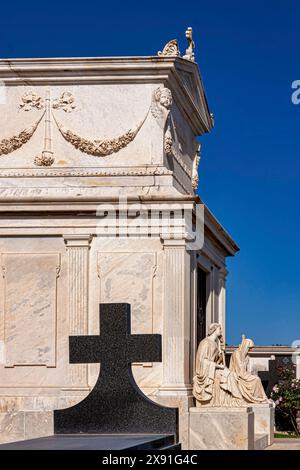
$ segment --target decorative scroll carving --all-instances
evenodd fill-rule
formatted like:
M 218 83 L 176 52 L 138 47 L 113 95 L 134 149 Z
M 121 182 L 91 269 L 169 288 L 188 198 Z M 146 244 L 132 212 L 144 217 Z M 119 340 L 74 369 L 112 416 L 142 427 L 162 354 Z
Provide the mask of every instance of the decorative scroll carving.
M 13 152 L 21 147 L 29 141 L 35 132 L 44 115 L 43 113 L 43 115 L 35 124 L 28 128 L 23 130 L 18 134 L 10 138 L 0 140 L 0 155 L 8 154 Z
M 35 92 L 31 91 L 29 91 L 24 94 L 21 98 L 21 103 L 19 104 L 19 108 L 23 109 L 25 111 L 29 111 L 35 108 L 36 109 L 40 110 L 44 107 L 44 103 L 41 97 L 36 94 Z
M 164 146 L 165 154 L 168 156 L 172 155 L 173 138 L 172 137 L 170 127 L 169 125 L 165 134 L 164 142 Z
M 158 54 L 158 56 L 165 56 L 176 57 L 180 57 L 180 53 L 178 45 L 178 41 L 175 39 L 174 39 L 170 41 L 164 46 L 163 51 L 159 51 Z
M 192 186 L 195 192 L 197 189 L 199 180 L 198 169 L 201 157 L 200 154 L 201 144 L 199 144 L 196 154 L 193 164 L 192 175 Z
M 52 107 L 55 109 L 61 109 L 64 111 L 68 113 L 72 112 L 76 107 L 75 103 L 75 99 L 72 93 L 70 92 L 64 92 L 60 97 L 60 98 L 55 100 L 53 103 Z
M 72 144 L 74 147 L 87 154 L 100 157 L 104 157 L 113 154 L 126 147 L 129 143 L 133 141 L 139 131 L 144 123 L 148 115 L 148 111 L 147 114 L 143 121 L 141 122 L 135 130 L 129 130 L 124 134 L 120 136 L 113 139 L 109 139 L 101 140 L 99 139 L 91 140 L 81 137 L 69 130 L 55 119 L 57 125 L 60 132 L 66 141 Z
M 193 32 L 191 27 L 188 27 L 185 34 L 186 37 L 188 42 L 188 46 L 186 50 L 186 54 L 183 57 L 184 59 L 189 60 L 193 62 L 195 61 L 195 56 L 194 51 L 195 47 L 195 43 L 193 40 Z
M 161 128 L 164 128 L 167 119 L 169 114 L 169 110 L 172 105 L 173 101 L 171 90 L 167 88 L 158 87 L 154 90 L 152 99 L 151 110 L 152 115 L 153 115 Z

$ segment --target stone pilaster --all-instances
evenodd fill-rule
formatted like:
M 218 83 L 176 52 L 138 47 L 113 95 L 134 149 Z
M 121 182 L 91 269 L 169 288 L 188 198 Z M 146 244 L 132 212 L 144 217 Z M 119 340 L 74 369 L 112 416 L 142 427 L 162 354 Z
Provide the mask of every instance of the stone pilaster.
M 179 408 L 179 437 L 183 449 L 188 449 L 189 409 L 193 404 L 191 377 L 191 346 L 190 342 L 191 328 L 191 263 L 190 254 L 186 249 L 186 240 L 163 239 L 164 257 L 164 281 L 163 326 L 163 379 L 162 384 L 157 394 L 157 399 L 161 404 Z
M 88 332 L 88 289 L 89 267 L 89 254 L 90 244 L 92 239 L 92 235 L 65 235 L 64 238 L 68 254 L 68 299 L 69 321 L 69 335 L 86 335 Z M 87 365 L 83 364 L 69 366 L 69 382 L 72 389 L 87 387 Z
M 163 321 L 164 325 L 163 336 L 163 382 L 159 392 L 176 393 L 189 394 L 191 389 L 190 366 L 190 255 L 186 249 L 186 240 L 182 240 L 164 239 L 164 294 Z

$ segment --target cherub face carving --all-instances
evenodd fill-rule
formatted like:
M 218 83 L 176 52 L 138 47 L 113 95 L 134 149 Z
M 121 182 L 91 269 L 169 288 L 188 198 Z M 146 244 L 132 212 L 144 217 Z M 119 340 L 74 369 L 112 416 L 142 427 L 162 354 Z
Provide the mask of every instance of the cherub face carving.
M 155 97 L 156 101 L 160 103 L 160 105 L 168 109 L 171 107 L 173 100 L 171 91 L 167 88 L 157 88 L 155 91 Z

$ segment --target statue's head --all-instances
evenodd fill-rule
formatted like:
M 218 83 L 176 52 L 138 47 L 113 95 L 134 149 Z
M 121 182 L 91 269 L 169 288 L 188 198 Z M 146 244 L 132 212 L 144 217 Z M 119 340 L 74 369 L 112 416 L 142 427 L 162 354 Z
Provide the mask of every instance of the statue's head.
M 213 323 L 209 326 L 208 333 L 209 336 L 215 333 L 217 337 L 221 337 L 222 335 L 222 328 L 221 324 L 217 323 Z
M 246 336 L 244 335 L 242 335 L 242 341 L 240 345 L 240 350 L 245 354 L 247 354 L 248 351 L 254 347 L 254 343 L 252 339 L 244 337 Z
M 167 88 L 163 88 L 159 87 L 154 91 L 156 101 L 160 103 L 161 105 L 167 109 L 168 109 L 171 107 L 173 100 L 171 91 Z

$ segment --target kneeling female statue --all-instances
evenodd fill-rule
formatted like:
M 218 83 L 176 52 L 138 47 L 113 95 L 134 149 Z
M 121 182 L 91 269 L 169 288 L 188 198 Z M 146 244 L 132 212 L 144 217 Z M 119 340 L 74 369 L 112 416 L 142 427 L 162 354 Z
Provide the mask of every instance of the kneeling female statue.
M 201 341 L 198 348 L 196 359 L 196 373 L 193 380 L 193 394 L 196 400 L 196 406 L 232 407 L 239 406 L 246 406 L 250 403 L 267 403 L 268 400 L 263 391 L 261 383 L 259 378 L 248 373 L 245 365 L 250 343 L 240 345 L 239 349 L 239 353 L 234 356 L 230 368 L 226 368 L 221 324 L 214 323 L 209 326 L 208 336 Z

